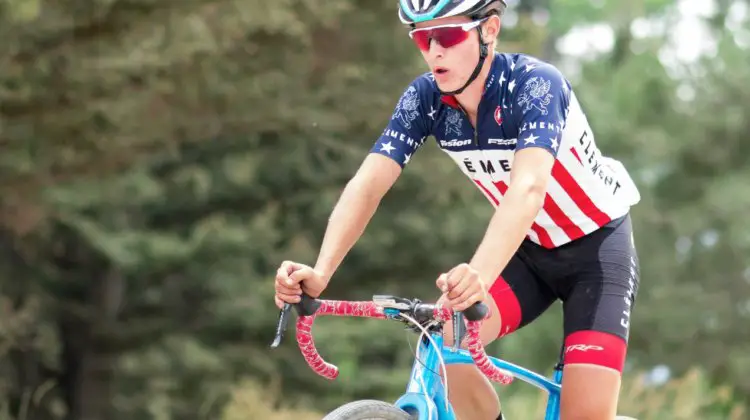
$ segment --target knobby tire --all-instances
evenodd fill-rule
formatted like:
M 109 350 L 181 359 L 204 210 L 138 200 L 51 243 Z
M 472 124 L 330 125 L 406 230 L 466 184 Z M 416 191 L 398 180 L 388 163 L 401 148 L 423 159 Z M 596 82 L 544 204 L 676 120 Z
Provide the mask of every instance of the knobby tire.
M 415 419 L 407 413 L 391 404 L 382 401 L 374 400 L 361 400 L 348 403 L 338 408 L 327 415 L 323 420 L 412 420 Z

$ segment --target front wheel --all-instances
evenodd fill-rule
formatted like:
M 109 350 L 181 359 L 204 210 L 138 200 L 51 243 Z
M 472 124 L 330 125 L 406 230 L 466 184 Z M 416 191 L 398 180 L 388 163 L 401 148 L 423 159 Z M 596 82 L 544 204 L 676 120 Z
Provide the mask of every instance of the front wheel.
M 413 420 L 414 418 L 404 411 L 386 402 L 375 400 L 363 400 L 356 401 L 343 405 L 327 415 L 323 420 Z

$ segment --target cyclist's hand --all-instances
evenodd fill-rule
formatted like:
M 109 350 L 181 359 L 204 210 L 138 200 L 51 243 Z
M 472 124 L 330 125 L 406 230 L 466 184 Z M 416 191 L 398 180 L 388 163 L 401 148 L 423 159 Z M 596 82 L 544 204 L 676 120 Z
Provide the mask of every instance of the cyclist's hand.
M 303 291 L 308 295 L 312 297 L 318 297 L 326 287 L 328 283 L 323 274 L 306 265 L 285 260 L 277 271 L 275 283 L 275 302 L 278 308 L 282 308 L 285 303 L 298 303 L 301 299 L 301 295 Z
M 446 273 L 441 274 L 436 282 L 437 286 L 444 294 L 447 299 L 446 306 L 457 311 L 462 311 L 479 301 L 483 301 L 488 297 L 487 286 L 480 277 L 478 272 L 467 264 L 463 262 Z

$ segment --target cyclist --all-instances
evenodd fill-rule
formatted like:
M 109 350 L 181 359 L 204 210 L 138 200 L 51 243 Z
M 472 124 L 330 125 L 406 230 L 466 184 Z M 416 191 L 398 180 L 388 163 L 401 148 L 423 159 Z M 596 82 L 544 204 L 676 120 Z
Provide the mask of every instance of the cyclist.
M 428 136 L 435 136 L 437 143 L 496 209 L 473 258 L 440 275 L 436 281 L 443 303 L 460 311 L 480 300 L 488 304 L 492 313 L 480 333 L 485 344 L 529 324 L 558 299 L 562 301 L 564 318 L 564 364 L 561 409 L 562 419 L 614 419 L 628 340 L 631 310 L 639 285 L 639 267 L 631 230 L 630 208 L 640 201 L 639 192 L 622 164 L 600 153 L 586 117 L 568 81 L 555 66 L 527 55 L 494 52 L 506 3 L 502 0 L 400 0 L 399 17 L 411 29 L 409 35 L 421 52 L 430 71 L 414 79 L 405 90 L 390 121 L 353 178 L 348 183 L 332 213 L 315 267 L 287 261 L 278 268 L 275 285 L 277 306 L 297 302 L 302 291 L 318 297 L 345 256 L 364 231 L 384 195 Z M 472 365 L 448 365 L 450 399 L 460 419 L 501 419 L 499 400 L 488 380 Z M 446 339 L 450 342 L 451 330 L 446 328 Z

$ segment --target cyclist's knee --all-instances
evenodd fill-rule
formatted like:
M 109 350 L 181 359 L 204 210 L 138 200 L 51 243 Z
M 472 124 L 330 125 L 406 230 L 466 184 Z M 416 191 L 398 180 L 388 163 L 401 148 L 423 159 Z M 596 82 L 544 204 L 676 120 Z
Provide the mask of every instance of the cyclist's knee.
M 617 335 L 594 330 L 581 330 L 568 335 L 565 340 L 563 383 L 561 399 L 561 420 L 610 420 L 615 418 L 622 371 L 627 350 L 627 344 L 625 340 Z
M 586 364 L 574 364 L 565 366 L 563 376 L 563 384 L 561 394 L 561 420 L 610 420 L 615 419 L 621 380 L 620 371 L 598 365 Z

